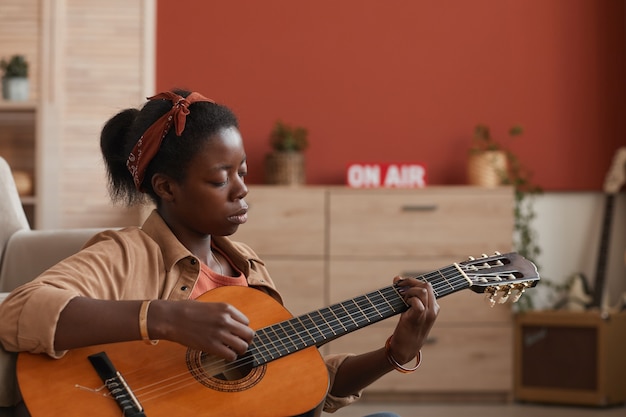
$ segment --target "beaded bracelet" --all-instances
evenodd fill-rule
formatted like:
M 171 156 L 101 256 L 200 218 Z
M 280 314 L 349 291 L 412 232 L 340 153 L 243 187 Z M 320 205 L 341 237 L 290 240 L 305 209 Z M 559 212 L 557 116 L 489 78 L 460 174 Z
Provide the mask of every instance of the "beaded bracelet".
M 147 344 L 156 345 L 158 342 L 158 340 L 153 340 L 149 339 L 147 321 L 148 309 L 152 300 L 147 300 L 142 302 L 139 314 L 139 322 L 140 332 L 143 342 L 144 340 Z
M 392 336 L 389 336 L 385 344 L 385 352 L 387 359 L 394 369 L 402 373 L 411 373 L 418 369 L 421 364 L 422 356 L 421 350 L 418 351 L 416 359 L 416 365 L 412 368 L 407 368 L 402 365 L 398 363 L 391 353 L 391 342 Z

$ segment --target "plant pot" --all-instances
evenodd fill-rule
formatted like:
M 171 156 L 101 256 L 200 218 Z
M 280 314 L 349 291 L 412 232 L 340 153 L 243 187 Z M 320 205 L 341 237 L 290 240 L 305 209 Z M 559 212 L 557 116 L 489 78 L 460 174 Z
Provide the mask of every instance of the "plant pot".
M 3 99 L 13 101 L 27 101 L 29 98 L 29 79 L 26 77 L 2 77 L 2 93 Z
M 484 151 L 470 154 L 468 162 L 468 184 L 486 187 L 496 187 L 503 184 L 508 168 L 507 157 L 505 151 Z
M 305 184 L 305 161 L 304 154 L 300 152 L 274 152 L 267 154 L 265 161 L 265 180 L 267 184 L 282 185 L 300 185 Z

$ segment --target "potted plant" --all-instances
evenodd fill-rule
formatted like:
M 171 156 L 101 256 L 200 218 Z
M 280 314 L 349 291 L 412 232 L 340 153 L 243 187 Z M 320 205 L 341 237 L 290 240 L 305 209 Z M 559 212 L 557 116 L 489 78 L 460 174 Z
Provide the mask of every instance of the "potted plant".
M 29 99 L 29 88 L 28 71 L 29 67 L 28 63 L 23 55 L 14 55 L 8 60 L 3 58 L 0 62 L 0 67 L 3 71 L 2 82 L 2 86 L 3 98 L 7 100 L 24 101 Z
M 289 125 L 279 120 L 275 122 L 274 127 L 270 135 L 270 144 L 272 148 L 272 152 L 268 153 L 265 160 L 266 182 L 270 184 L 296 185 L 305 183 L 305 163 L 304 152 L 308 147 L 308 130 L 302 127 Z
M 473 139 L 473 145 L 471 149 L 468 164 L 468 180 L 469 184 L 489 187 L 493 187 L 501 185 L 505 182 L 509 168 L 511 156 L 507 152 L 500 144 L 495 141 L 491 135 L 489 127 L 483 124 L 480 124 L 475 127 Z M 509 131 L 509 135 L 513 137 L 521 134 L 523 129 L 519 126 L 513 126 Z

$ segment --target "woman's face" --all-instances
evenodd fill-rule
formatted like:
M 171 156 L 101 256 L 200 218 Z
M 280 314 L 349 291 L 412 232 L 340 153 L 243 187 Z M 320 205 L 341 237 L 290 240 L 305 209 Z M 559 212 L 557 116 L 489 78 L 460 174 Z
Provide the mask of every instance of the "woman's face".
M 239 226 L 247 221 L 247 205 L 244 199 L 248 191 L 243 179 L 247 174 L 246 156 L 241 135 L 237 128 L 232 127 L 221 130 L 209 138 L 200 152 L 191 159 L 185 178 L 181 183 L 175 183 L 172 188 L 173 200 L 170 204 L 170 211 L 177 225 L 184 228 L 186 233 L 202 235 L 214 235 L 227 236 L 235 233 Z

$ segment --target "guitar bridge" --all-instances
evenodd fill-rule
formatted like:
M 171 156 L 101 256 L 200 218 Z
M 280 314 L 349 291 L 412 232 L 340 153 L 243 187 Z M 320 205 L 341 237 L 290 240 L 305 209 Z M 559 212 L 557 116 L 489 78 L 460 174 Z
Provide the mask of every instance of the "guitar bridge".
M 143 411 L 143 408 L 121 374 L 117 371 L 105 352 L 101 352 L 87 357 L 122 411 L 124 417 L 146 417 Z

